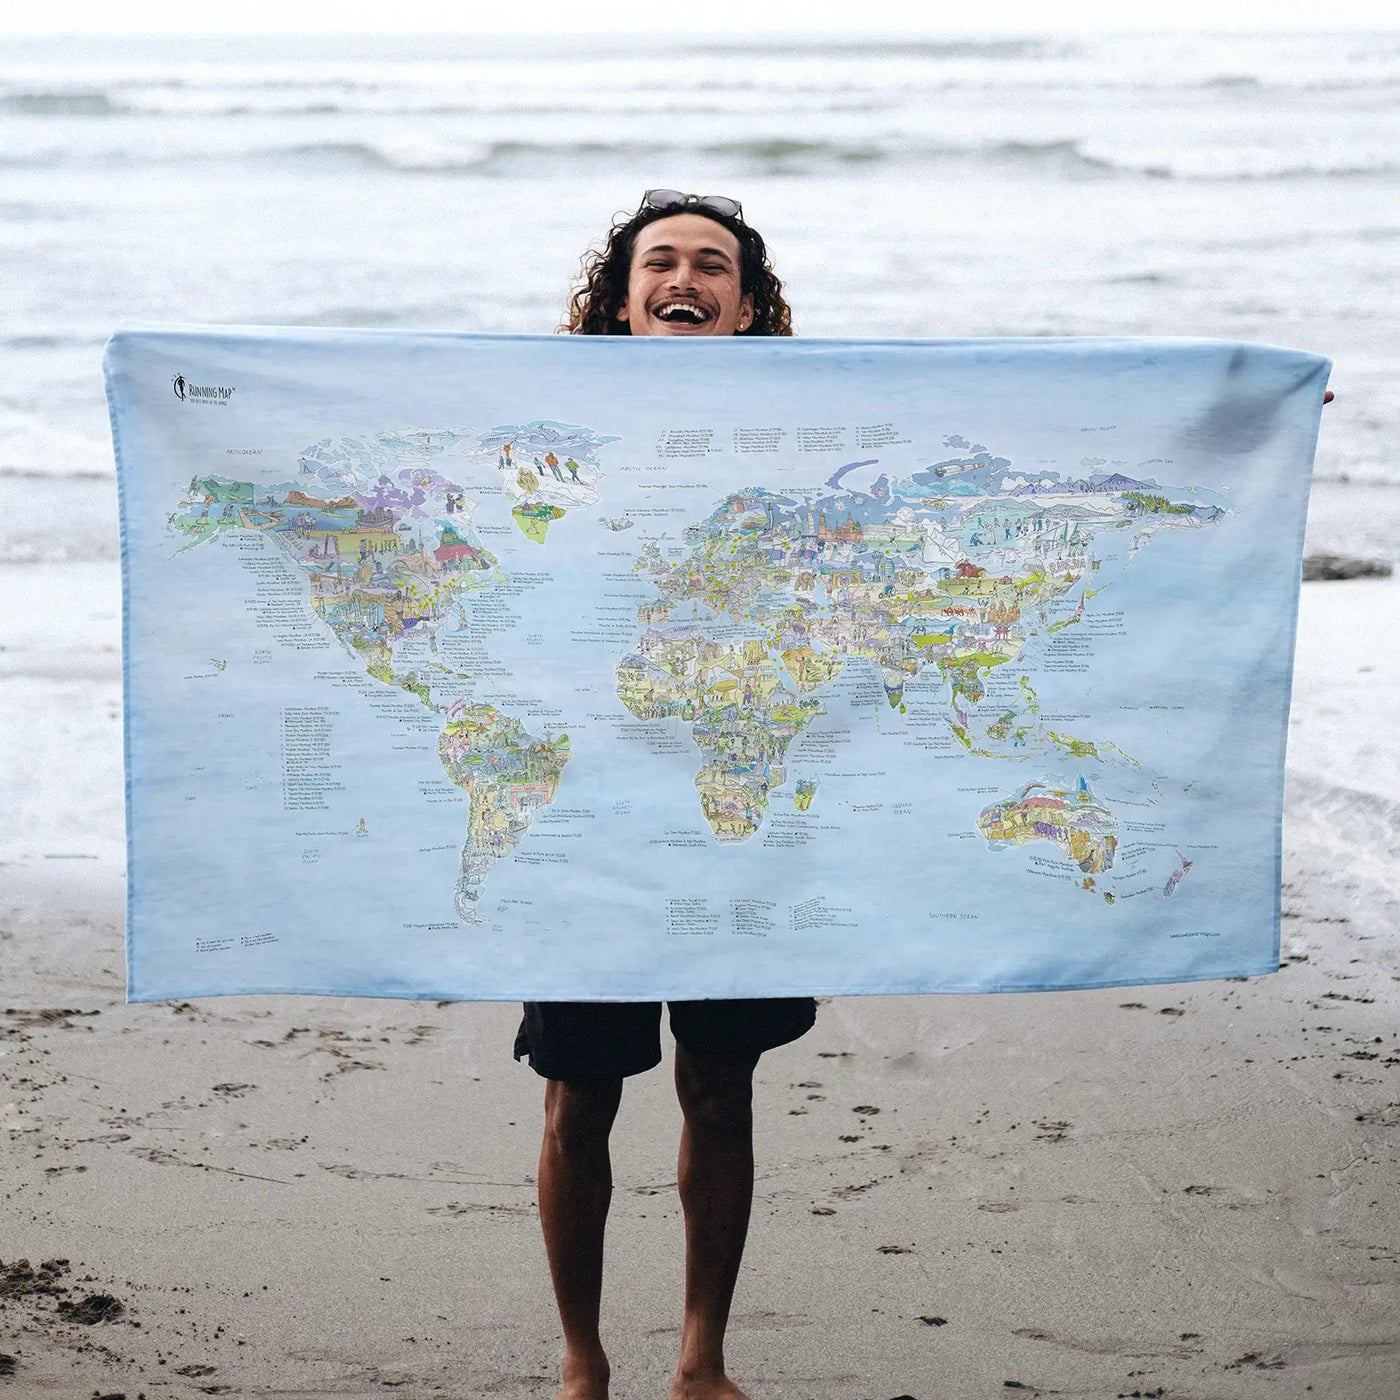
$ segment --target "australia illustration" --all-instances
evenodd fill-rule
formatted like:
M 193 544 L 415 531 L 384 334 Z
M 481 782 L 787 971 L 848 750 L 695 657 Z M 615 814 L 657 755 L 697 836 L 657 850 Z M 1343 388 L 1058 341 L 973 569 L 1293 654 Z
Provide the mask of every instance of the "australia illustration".
M 1082 872 L 1081 889 L 1097 890 L 1097 881 L 1112 869 L 1118 845 L 1118 821 L 1114 814 L 1096 799 L 1086 780 L 1081 778 L 1072 790 L 1053 789 L 1040 782 L 1027 783 L 1013 799 L 985 808 L 978 818 L 978 828 L 994 852 L 1038 841 L 1048 842 Z M 1115 902 L 1112 890 L 1101 891 L 1107 903 Z

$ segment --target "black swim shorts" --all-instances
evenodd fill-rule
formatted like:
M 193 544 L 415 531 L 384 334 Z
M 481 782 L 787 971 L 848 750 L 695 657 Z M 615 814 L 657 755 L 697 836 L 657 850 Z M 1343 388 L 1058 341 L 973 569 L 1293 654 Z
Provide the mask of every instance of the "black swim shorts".
M 531 1067 L 542 1077 L 561 1080 L 612 1079 L 638 1074 L 655 1067 L 661 1060 L 660 1023 L 662 1003 L 525 1002 L 524 1015 L 515 1043 L 515 1059 L 528 1058 Z M 799 1038 L 814 1025 L 816 1008 L 813 998 L 778 998 L 774 999 L 670 1001 L 670 1026 L 677 1042 L 694 1055 L 721 1058 L 753 1057 Z

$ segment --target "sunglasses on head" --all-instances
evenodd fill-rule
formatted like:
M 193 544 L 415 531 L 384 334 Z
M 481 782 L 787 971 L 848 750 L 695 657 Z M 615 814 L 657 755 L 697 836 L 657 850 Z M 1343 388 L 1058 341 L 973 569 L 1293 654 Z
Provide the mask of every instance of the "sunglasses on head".
M 724 196 L 712 195 L 701 196 L 672 189 L 651 189 L 644 193 L 641 208 L 667 210 L 672 208 L 705 210 L 730 218 L 742 220 L 742 207 L 739 201 Z

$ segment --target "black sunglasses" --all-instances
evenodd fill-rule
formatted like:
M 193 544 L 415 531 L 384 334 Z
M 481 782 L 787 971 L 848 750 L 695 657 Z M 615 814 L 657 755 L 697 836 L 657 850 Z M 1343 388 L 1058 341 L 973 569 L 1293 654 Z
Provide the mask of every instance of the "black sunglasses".
M 644 193 L 641 208 L 663 210 L 675 208 L 691 208 L 710 211 L 725 217 L 742 220 L 742 207 L 739 201 L 724 196 L 712 195 L 699 196 L 672 189 L 651 189 Z

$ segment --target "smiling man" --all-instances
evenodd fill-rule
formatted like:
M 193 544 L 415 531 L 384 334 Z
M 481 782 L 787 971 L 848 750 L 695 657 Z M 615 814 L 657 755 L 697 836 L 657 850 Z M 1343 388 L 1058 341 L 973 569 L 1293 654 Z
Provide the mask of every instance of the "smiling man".
M 571 298 L 565 330 L 576 335 L 734 335 L 791 336 L 790 312 L 769 262 L 763 238 L 743 220 L 739 202 L 718 196 L 697 197 L 670 190 L 650 190 L 636 213 L 614 225 L 601 249 L 591 251 L 584 259 L 582 282 Z
M 802 1036 L 815 1022 L 815 1004 L 810 998 L 673 1002 L 669 1004 L 671 1030 L 676 1039 L 675 1082 L 683 1118 L 677 1180 L 685 1219 L 686 1255 L 684 1318 L 672 1400 L 747 1400 L 725 1372 L 723 1342 L 747 1232 L 753 1189 L 752 1076 L 760 1054 Z M 625 1079 L 659 1064 L 661 1003 L 528 1003 L 515 1049 L 546 1080 L 544 1133 L 538 1175 L 540 1216 L 565 1340 L 561 1400 L 607 1400 L 610 1370 L 599 1332 L 605 1225 L 612 1191 L 609 1138 Z M 745 223 L 737 201 L 653 189 L 636 213 L 614 225 L 603 247 L 585 256 L 582 283 L 571 298 L 567 331 L 600 335 L 791 335 L 790 313 L 758 232 Z
M 701 214 L 679 213 L 643 228 L 638 234 L 629 271 L 627 300 L 617 312 L 617 319 L 627 325 L 632 335 L 733 335 L 745 333 L 753 322 L 753 294 L 743 292 L 740 272 L 741 252 L 737 237 Z

